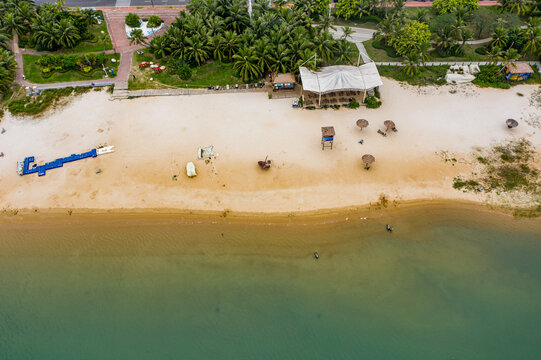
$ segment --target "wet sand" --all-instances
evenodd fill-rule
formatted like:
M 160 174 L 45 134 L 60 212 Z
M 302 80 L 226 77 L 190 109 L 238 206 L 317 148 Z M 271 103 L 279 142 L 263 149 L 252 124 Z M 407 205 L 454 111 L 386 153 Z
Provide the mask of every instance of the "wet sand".
M 481 89 L 472 86 L 458 87 L 455 94 L 450 86 L 421 88 L 407 86 L 385 79 L 381 92 L 385 104 L 379 109 L 309 111 L 291 109 L 291 100 L 268 100 L 265 94 L 224 94 L 197 96 L 146 98 L 110 102 L 108 94 L 92 92 L 76 99 L 67 106 L 37 119 L 6 116 L 2 123 L 7 132 L 0 136 L 0 150 L 6 154 L 0 161 L 0 203 L 3 210 L 23 209 L 50 210 L 119 211 L 163 209 L 225 213 L 290 213 L 361 207 L 379 202 L 382 194 L 391 204 L 414 200 L 454 200 L 484 203 L 498 201 L 483 194 L 463 193 L 452 188 L 453 177 L 470 172 L 469 155 L 476 147 L 484 147 L 511 138 L 525 137 L 537 145 L 541 143 L 541 136 L 535 120 L 539 112 L 528 103 L 535 86 L 518 86 L 511 90 Z M 28 175 L 21 178 L 16 172 L 16 162 L 31 154 L 41 163 L 88 150 L 102 144 L 115 145 L 116 153 L 67 164 L 62 168 L 48 171 L 46 176 Z M 334 126 L 337 134 L 333 150 L 321 151 L 320 126 Z M 209 164 L 197 159 L 197 147 L 214 145 L 218 157 Z M 399 131 L 384 138 L 375 132 L 388 119 L 394 120 Z M 360 157 L 366 153 L 374 154 L 376 162 L 370 171 L 364 171 Z M 189 160 L 196 164 L 198 177 L 190 179 L 185 176 L 185 165 Z M 268 171 L 259 170 L 256 162 L 268 155 L 274 166 Z M 511 132 L 503 124 L 507 118 L 519 119 L 520 126 Z M 354 124 L 358 118 L 367 118 L 371 125 L 361 132 Z M 442 160 L 442 150 L 458 160 L 454 166 Z M 530 199 L 516 198 L 513 205 L 526 205 Z M 171 180 L 174 174 L 178 175 L 178 181 Z

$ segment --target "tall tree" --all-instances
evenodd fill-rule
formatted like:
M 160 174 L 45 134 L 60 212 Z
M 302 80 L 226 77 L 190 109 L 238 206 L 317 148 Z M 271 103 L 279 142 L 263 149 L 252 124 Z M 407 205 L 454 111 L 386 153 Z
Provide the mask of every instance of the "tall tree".
M 252 80 L 256 79 L 261 75 L 261 70 L 257 64 L 257 56 L 256 56 L 253 48 L 243 47 L 233 56 L 234 63 L 233 66 L 234 70 L 238 72 L 242 80 L 246 82 Z

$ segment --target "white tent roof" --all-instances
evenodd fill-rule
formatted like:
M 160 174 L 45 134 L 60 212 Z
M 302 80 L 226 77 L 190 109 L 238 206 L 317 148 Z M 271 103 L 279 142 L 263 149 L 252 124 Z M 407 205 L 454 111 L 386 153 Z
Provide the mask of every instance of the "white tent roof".
M 300 67 L 300 72 L 303 88 L 304 90 L 320 94 L 331 92 L 345 90 L 366 90 L 374 88 L 383 84 L 377 69 L 375 63 L 371 62 L 360 66 L 347 66 L 343 65 L 324 67 L 318 72 L 312 71 L 304 67 Z

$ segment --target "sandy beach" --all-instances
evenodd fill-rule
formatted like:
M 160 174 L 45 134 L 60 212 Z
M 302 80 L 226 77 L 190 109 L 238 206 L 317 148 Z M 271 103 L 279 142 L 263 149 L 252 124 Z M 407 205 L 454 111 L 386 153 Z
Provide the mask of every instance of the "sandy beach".
M 517 86 L 510 90 L 481 89 L 471 85 L 416 88 L 385 79 L 381 91 L 384 104 L 379 109 L 333 110 L 292 110 L 291 99 L 269 100 L 266 94 L 226 94 L 145 98 L 111 101 L 107 92 L 92 92 L 76 98 L 66 106 L 37 118 L 16 117 L 6 114 L 0 125 L 7 131 L 0 136 L 0 149 L 5 155 L 0 161 L 0 203 L 3 210 L 24 209 L 166 209 L 268 213 L 299 212 L 361 206 L 378 201 L 383 194 L 389 201 L 431 200 L 453 200 L 498 203 L 502 205 L 528 205 L 528 199 L 517 197 L 511 200 L 484 194 L 463 193 L 452 188 L 453 177 L 471 172 L 470 154 L 477 147 L 486 147 L 507 139 L 523 137 L 531 141 L 539 153 L 541 141 L 539 110 L 530 104 L 530 96 L 537 86 Z M 27 156 L 34 155 L 39 164 L 74 153 L 84 152 L 103 144 L 116 146 L 115 153 L 67 164 L 40 177 L 35 175 L 18 176 L 15 165 Z M 321 126 L 334 126 L 336 130 L 334 149 L 321 151 Z M 217 157 L 209 163 L 197 159 L 197 148 L 214 145 Z M 399 132 L 383 137 L 376 133 L 388 118 L 396 123 Z M 374 155 L 377 160 L 370 171 L 364 171 L 361 156 L 367 153 Z M 186 178 L 185 167 L 188 160 L 195 162 L 198 177 Z M 256 164 L 267 156 L 274 162 L 271 170 L 263 171 Z M 371 125 L 361 132 L 354 123 L 358 118 L 366 118 Z M 504 126 L 507 118 L 516 118 L 521 125 L 511 131 Z M 457 158 L 455 166 L 441 159 L 446 156 Z

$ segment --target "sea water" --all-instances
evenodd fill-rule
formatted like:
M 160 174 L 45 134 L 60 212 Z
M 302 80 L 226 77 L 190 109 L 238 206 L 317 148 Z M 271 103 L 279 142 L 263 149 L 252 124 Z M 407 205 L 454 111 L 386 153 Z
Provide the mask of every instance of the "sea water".
M 430 207 L 364 217 L 352 215 L 327 225 L 321 222 L 266 224 L 262 221 L 248 222 L 190 223 L 178 219 L 98 218 L 63 221 L 2 222 L 0 234 L 0 359 L 381 359 L 422 360 L 541 359 L 541 225 L 539 220 L 522 219 L 474 210 Z M 392 234 L 385 230 L 386 222 L 395 226 Z

